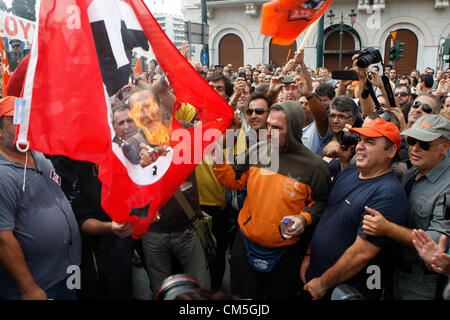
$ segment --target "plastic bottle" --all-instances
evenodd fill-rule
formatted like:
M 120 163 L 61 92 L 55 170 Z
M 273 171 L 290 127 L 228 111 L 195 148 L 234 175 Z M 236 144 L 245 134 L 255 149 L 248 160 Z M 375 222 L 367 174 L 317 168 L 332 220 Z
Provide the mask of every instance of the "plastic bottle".
M 290 228 L 293 223 L 293 222 L 290 218 L 284 217 L 282 221 L 279 226 L 279 230 L 282 237 L 286 240 L 292 238 L 292 236 L 291 235 L 287 235 L 286 232 L 287 229 Z

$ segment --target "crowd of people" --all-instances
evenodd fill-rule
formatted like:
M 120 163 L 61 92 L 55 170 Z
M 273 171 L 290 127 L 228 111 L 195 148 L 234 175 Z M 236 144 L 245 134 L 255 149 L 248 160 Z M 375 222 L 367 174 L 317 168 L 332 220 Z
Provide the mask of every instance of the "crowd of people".
M 207 66 L 191 60 L 186 42 L 181 52 L 211 86 L 235 111 L 232 126 L 218 143 L 233 146 L 231 152 L 204 158 L 180 188 L 159 211 L 147 234 L 137 240 L 131 238 L 133 225 L 113 222 L 100 206 L 101 186 L 96 165 L 59 156 L 44 156 L 38 152 L 20 153 L 13 144 L 15 127 L 13 120 L 15 94 L 9 93 L 0 102 L 0 299 L 133 299 L 132 276 L 133 264 L 142 264 L 147 272 L 152 292 L 156 295 L 164 280 L 173 274 L 184 273 L 194 277 L 203 289 L 218 293 L 222 288 L 226 264 L 230 264 L 231 295 L 246 299 L 331 299 L 333 290 L 341 284 L 350 285 L 364 299 L 405 300 L 436 300 L 449 298 L 450 174 L 450 68 L 436 72 L 431 68 L 400 76 L 393 67 L 376 64 L 361 69 L 356 65 L 360 55 L 354 55 L 351 71 L 357 74 L 359 81 L 333 79 L 329 70 L 322 67 L 314 70 L 304 64 L 304 51 L 300 49 L 286 65 Z M 195 106 L 185 103 L 173 114 L 176 98 L 162 69 L 153 59 L 145 72 L 134 74 L 132 82 L 117 93 L 112 105 L 114 142 L 123 147 L 139 150 L 130 160 L 145 167 L 156 160 L 148 146 L 159 145 L 150 141 L 144 127 L 150 129 L 156 117 L 160 126 L 169 126 L 174 117 L 186 128 L 195 126 L 199 120 Z M 217 252 L 212 262 L 208 260 L 199 237 L 188 216 L 190 210 L 198 219 L 204 211 L 212 217 Z M 150 101 L 157 101 L 160 110 L 150 120 L 137 122 L 136 105 L 142 111 Z M 67 288 L 67 268 L 70 264 L 81 267 L 81 288 Z M 259 156 L 275 153 L 278 157 L 276 170 Z M 24 165 L 33 173 L 27 176 L 26 193 L 22 192 Z M 131 215 L 144 216 L 149 206 L 132 210 Z M 53 224 L 42 224 L 48 218 Z

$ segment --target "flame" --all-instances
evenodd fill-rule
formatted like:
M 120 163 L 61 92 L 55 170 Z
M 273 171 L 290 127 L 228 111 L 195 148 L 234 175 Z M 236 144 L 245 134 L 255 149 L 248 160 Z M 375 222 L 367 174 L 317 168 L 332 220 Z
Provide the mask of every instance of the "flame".
M 140 99 L 134 99 L 130 100 L 131 108 L 129 115 L 135 122 L 137 126 L 143 130 L 147 140 L 150 145 L 168 145 L 169 141 L 170 141 L 169 130 L 170 123 L 164 124 L 163 114 L 152 93 L 148 92 L 148 94 L 141 94 L 146 98 L 138 101 Z

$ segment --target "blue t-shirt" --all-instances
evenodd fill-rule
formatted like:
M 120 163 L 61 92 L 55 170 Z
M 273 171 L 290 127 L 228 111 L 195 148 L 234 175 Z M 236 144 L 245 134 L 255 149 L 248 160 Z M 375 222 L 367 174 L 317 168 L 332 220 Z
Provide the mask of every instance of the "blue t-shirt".
M 0 156 L 0 231 L 12 231 L 20 246 L 25 258 L 28 269 L 36 282 L 43 290 L 47 290 L 70 275 L 67 268 L 72 265 L 78 266 L 81 261 L 81 242 L 78 225 L 69 202 L 59 185 L 59 180 L 50 161 L 46 159 L 43 154 L 31 151 L 37 169 L 28 168 L 26 172 L 26 187 L 25 192 L 22 191 L 24 170 L 24 166 L 20 164 L 11 162 Z M 15 284 L 0 264 L 0 299 L 20 299 L 21 296 Z
M 332 137 L 332 133 L 329 128 L 327 132 L 324 137 L 320 136 L 316 126 L 315 121 L 314 121 L 302 129 L 302 143 L 309 149 L 320 156 L 323 155 L 322 151 L 325 146 L 330 142 Z
M 355 242 L 357 235 L 377 246 L 385 248 L 393 241 L 386 237 L 374 237 L 366 235 L 362 229 L 363 217 L 369 213 L 365 211 L 364 206 L 377 210 L 390 221 L 400 225 L 406 225 L 408 214 L 408 203 L 405 191 L 394 173 L 390 172 L 371 179 L 360 179 L 358 170 L 354 164 L 346 168 L 336 176 L 329 198 L 327 207 L 319 221 L 312 238 L 311 257 L 310 265 L 307 275 L 307 281 L 320 276 L 337 262 L 341 255 Z M 352 285 L 357 289 L 367 298 L 378 298 L 381 290 L 368 290 L 366 283 L 369 276 L 365 268 L 357 275 L 346 282 Z M 366 266 L 375 265 L 380 267 L 383 282 L 383 268 L 386 264 L 384 254 L 388 252 L 384 249 Z

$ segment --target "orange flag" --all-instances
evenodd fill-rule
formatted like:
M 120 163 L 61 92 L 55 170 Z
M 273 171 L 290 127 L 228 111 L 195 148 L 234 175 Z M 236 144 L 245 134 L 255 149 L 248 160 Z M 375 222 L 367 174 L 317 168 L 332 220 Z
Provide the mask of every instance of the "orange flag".
M 134 71 L 135 74 L 142 74 L 143 72 L 142 62 L 142 58 L 139 58 L 135 66 Z
M 0 50 L 2 65 L 2 92 L 4 97 L 5 95 L 6 90 L 5 89 L 8 82 L 10 78 L 12 73 L 11 73 L 7 55 L 3 39 L 4 38 L 0 36 Z
M 263 4 L 261 29 L 260 32 L 265 35 L 273 37 L 272 42 L 273 44 L 282 45 L 289 45 L 294 42 L 299 35 L 308 27 L 322 16 L 331 4 L 333 0 L 274 0 Z

